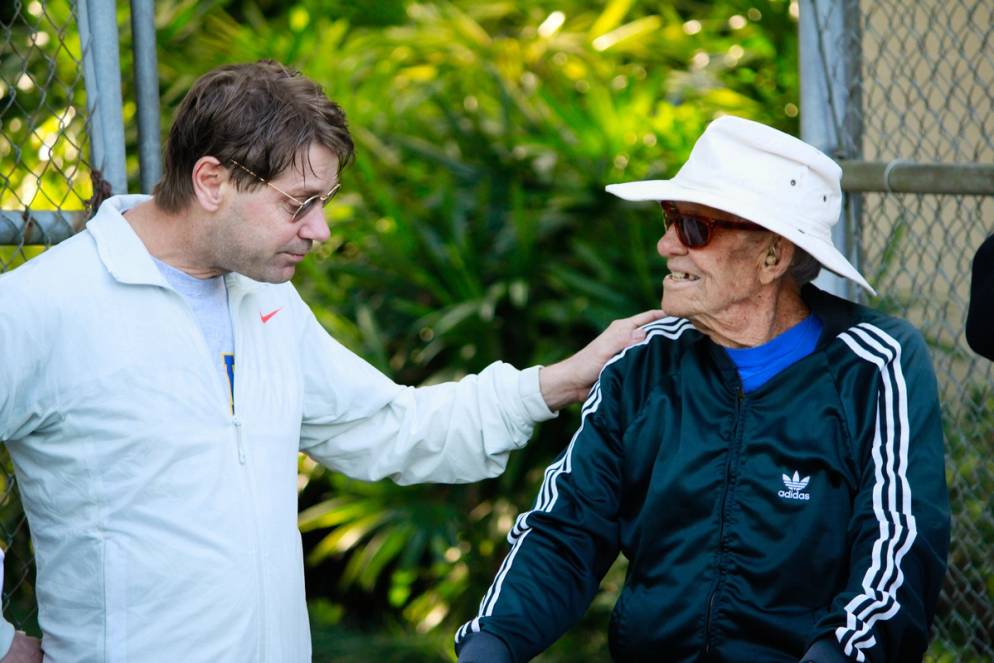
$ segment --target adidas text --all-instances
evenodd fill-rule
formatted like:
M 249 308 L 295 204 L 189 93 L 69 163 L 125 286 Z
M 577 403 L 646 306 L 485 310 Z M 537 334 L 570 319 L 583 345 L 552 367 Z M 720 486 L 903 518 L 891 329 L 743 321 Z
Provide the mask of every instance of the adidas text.
M 782 480 L 786 490 L 779 490 L 778 496 L 785 499 L 802 500 L 810 500 L 810 493 L 801 492 L 807 486 L 810 480 L 810 475 L 802 478 L 796 469 L 792 476 L 787 474 L 782 474 Z

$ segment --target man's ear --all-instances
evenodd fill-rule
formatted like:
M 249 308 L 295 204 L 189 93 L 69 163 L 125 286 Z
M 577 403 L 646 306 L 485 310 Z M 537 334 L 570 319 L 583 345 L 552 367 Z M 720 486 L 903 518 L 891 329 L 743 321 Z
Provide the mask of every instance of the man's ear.
M 764 285 L 771 283 L 780 278 L 787 272 L 793 260 L 795 249 L 793 243 L 775 234 L 767 248 L 760 271 L 760 280 Z
M 191 176 L 194 196 L 201 207 L 208 212 L 215 212 L 222 206 L 224 195 L 224 184 L 230 181 L 229 173 L 223 166 L 218 159 L 212 156 L 202 156 L 195 162 Z

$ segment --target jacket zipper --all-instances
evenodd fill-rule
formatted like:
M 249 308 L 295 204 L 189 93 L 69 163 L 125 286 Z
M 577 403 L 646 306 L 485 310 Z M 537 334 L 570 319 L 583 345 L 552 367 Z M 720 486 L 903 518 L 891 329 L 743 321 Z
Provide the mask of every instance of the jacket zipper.
M 726 518 L 727 503 L 733 462 L 737 462 L 737 456 L 741 441 L 741 421 L 744 408 L 745 396 L 741 383 L 737 386 L 736 403 L 736 413 L 733 440 L 734 447 L 730 445 L 728 459 L 726 463 L 725 483 L 722 495 L 720 510 L 718 576 L 708 598 L 706 609 L 705 632 L 705 655 L 709 654 L 712 646 L 711 639 L 711 626 L 715 601 L 721 584 L 723 572 L 721 569 L 722 559 L 724 555 L 724 529 Z
M 233 424 L 235 428 L 236 438 L 236 445 L 238 453 L 238 458 L 241 465 L 246 464 L 247 457 L 245 451 L 242 435 L 242 423 L 236 415 L 233 419 Z
M 263 553 L 262 540 L 257 517 L 248 516 L 255 542 L 258 592 L 259 596 L 259 614 L 261 623 L 258 642 L 258 661 L 262 662 L 266 661 L 267 623 L 266 613 L 267 607 L 264 565 L 262 558 Z M 250 508 L 255 509 L 256 499 L 252 468 L 247 466 L 247 452 L 244 439 L 243 428 L 244 423 L 238 415 L 232 413 L 231 421 L 234 428 L 237 454 L 239 463 L 243 468 L 243 474 Z M 239 344 L 238 316 L 234 313 L 241 301 L 233 301 L 229 289 L 229 314 L 231 318 L 233 343 L 236 360 L 243 349 Z M 235 389 L 232 383 L 233 392 L 245 394 L 244 389 Z M 236 369 L 233 382 L 237 382 L 239 373 Z
M 262 560 L 262 553 L 261 536 L 256 518 L 249 517 L 256 544 L 256 561 L 258 577 L 259 599 L 259 608 L 262 625 L 259 637 L 259 661 L 265 661 L 266 626 L 266 599 L 264 567 Z M 247 453 L 243 437 L 243 421 L 232 411 L 234 403 L 232 399 L 231 405 L 226 407 L 234 429 L 237 455 L 239 464 L 243 466 L 244 474 L 250 505 L 254 508 L 256 499 L 251 473 L 251 469 L 247 467 Z M 236 359 L 239 355 L 237 315 L 233 315 L 232 311 L 236 309 L 238 302 L 233 302 L 229 291 L 228 299 L 229 315 L 232 326 L 232 338 Z M 192 322 L 197 325 L 188 303 L 177 291 L 176 293 L 187 307 Z M 205 340 L 202 345 L 209 360 L 210 353 Z M 217 374 L 212 366 L 212 374 Z M 237 380 L 237 370 L 233 379 Z M 226 385 L 233 390 L 233 385 Z

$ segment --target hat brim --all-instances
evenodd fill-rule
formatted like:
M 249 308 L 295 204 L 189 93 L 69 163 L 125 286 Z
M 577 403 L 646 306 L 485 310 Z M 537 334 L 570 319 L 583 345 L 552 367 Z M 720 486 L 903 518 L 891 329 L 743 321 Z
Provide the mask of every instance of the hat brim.
M 762 201 L 743 196 L 732 198 L 728 196 L 695 189 L 673 180 L 648 180 L 607 185 L 606 191 L 620 198 L 631 201 L 667 201 L 696 203 L 734 214 L 766 228 L 784 237 L 813 256 L 825 268 L 859 285 L 876 297 L 877 292 L 834 245 L 830 236 L 821 237 L 804 232 L 788 219 L 778 219 Z

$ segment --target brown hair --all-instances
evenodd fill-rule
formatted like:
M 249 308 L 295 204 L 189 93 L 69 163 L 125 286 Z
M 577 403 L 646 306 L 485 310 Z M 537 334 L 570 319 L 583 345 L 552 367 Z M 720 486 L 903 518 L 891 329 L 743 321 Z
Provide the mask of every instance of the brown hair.
M 354 145 L 348 130 L 344 112 L 339 105 L 328 99 L 320 86 L 299 73 L 276 62 L 265 60 L 254 63 L 223 66 L 210 71 L 197 80 L 179 106 L 166 143 L 162 178 L 153 191 L 157 204 L 167 212 L 179 212 L 186 208 L 193 195 L 191 176 L 196 160 L 207 155 L 213 156 L 226 166 L 234 159 L 267 180 L 275 179 L 290 166 L 306 167 L 307 147 L 316 142 L 335 153 L 339 161 L 339 172 L 347 165 L 354 153 Z M 249 190 L 261 184 L 240 168 L 231 168 L 230 173 L 236 187 Z

